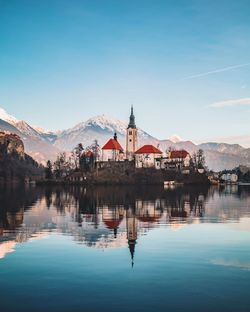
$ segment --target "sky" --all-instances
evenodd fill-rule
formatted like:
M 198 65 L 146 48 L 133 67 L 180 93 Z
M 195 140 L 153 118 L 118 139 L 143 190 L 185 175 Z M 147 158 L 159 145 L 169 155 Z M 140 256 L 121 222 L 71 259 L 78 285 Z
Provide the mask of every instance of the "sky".
M 0 0 L 0 106 L 13 115 L 30 123 L 54 130 L 69 128 L 93 116 L 103 114 L 123 120 L 128 120 L 130 105 L 134 105 L 137 125 L 159 139 L 165 139 L 175 134 L 184 139 L 199 141 L 218 138 L 228 139 L 250 146 L 250 0 L 244 0 L 188 0 L 104 0 L 58 0 L 29 1 Z

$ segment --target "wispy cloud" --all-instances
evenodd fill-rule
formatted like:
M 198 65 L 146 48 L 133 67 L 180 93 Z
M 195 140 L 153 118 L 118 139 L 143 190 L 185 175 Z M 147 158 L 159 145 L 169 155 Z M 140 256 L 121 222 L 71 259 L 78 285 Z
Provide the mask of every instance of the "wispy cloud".
M 224 101 L 216 102 L 209 105 L 209 107 L 219 108 L 235 106 L 244 105 L 250 105 L 250 98 L 242 98 L 240 99 L 228 100 Z
M 188 76 L 183 78 L 182 80 L 187 80 L 202 77 L 207 76 L 213 74 L 229 71 L 235 69 L 244 67 L 249 66 L 250 66 L 250 63 L 244 63 L 246 64 L 241 64 L 225 67 L 224 68 L 220 68 L 210 71 L 197 74 Z

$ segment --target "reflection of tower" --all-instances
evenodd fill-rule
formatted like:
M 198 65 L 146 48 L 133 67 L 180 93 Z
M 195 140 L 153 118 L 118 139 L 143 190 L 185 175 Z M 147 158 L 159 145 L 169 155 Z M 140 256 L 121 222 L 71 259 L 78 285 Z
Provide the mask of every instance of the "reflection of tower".
M 129 208 L 126 213 L 127 232 L 127 236 L 129 249 L 131 254 L 132 266 L 133 268 L 134 264 L 134 257 L 136 241 L 137 239 L 138 223 L 137 219 L 135 215 L 135 210 L 131 208 Z
M 138 142 L 137 137 L 137 130 L 135 122 L 135 118 L 133 110 L 133 105 L 131 108 L 131 112 L 129 124 L 127 129 L 126 148 L 126 157 L 130 160 L 132 160 L 135 152 L 137 149 Z

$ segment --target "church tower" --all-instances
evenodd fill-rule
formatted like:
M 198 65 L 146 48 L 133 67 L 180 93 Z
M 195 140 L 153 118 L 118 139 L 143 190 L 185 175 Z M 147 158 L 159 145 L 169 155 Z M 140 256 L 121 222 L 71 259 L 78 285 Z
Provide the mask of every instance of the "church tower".
M 135 122 L 135 118 L 133 110 L 133 105 L 131 108 L 131 112 L 129 124 L 127 129 L 126 148 L 126 155 L 127 159 L 132 160 L 134 156 L 135 151 L 137 150 L 138 146 L 137 130 Z

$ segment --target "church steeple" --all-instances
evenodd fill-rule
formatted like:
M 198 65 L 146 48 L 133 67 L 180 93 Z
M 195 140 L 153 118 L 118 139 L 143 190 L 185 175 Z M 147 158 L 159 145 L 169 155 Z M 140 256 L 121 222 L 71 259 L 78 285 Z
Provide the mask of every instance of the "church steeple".
M 127 130 L 126 147 L 126 156 L 128 160 L 133 160 L 134 158 L 135 151 L 137 150 L 138 139 L 137 136 L 137 130 L 135 122 L 135 118 L 133 106 L 132 104 L 131 108 L 131 112 L 128 126 Z
M 133 104 L 131 107 L 131 113 L 129 123 L 128 128 L 135 129 L 136 128 L 135 119 L 133 108 Z

